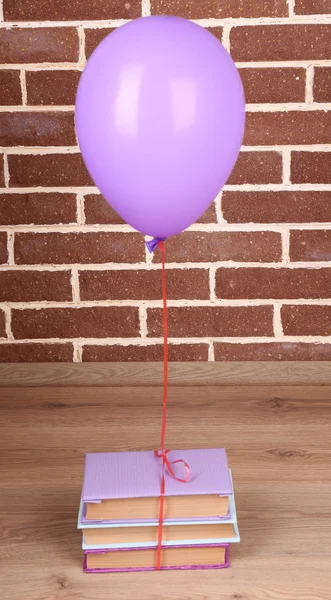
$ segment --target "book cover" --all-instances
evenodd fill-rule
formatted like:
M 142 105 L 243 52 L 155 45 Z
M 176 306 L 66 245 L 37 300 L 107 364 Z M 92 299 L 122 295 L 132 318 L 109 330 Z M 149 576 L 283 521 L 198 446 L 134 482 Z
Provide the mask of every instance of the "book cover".
M 191 545 L 189 548 L 199 550 L 201 558 L 205 549 L 209 552 L 214 549 L 219 550 L 222 560 L 217 559 L 216 556 L 217 552 L 213 561 L 208 563 L 202 560 L 199 562 L 198 556 L 196 564 L 189 562 L 186 564 L 168 564 L 165 566 L 161 566 L 161 570 L 186 570 L 209 569 L 219 569 L 229 567 L 229 544 L 211 544 L 207 546 L 201 544 Z M 110 550 L 106 549 L 94 550 L 86 550 L 84 553 L 83 571 L 87 573 L 99 573 L 122 572 L 149 571 L 154 571 L 156 568 L 153 560 L 153 565 L 132 567 L 124 566 L 113 568 L 108 567 L 104 568 L 94 568 L 88 567 L 87 560 L 89 554 L 95 554 L 93 553 L 104 554 L 110 552 L 123 552 L 123 558 L 122 563 L 124 563 L 126 559 L 125 553 L 134 551 L 140 552 L 145 551 L 147 552 L 152 550 L 149 548 L 132 548 L 128 549 L 118 549 Z M 172 546 L 167 548 L 163 547 L 164 552 L 172 548 L 176 549 L 181 548 L 186 551 L 188 549 L 183 546 L 180 547 Z M 154 550 L 157 549 L 155 545 Z
M 92 503 L 104 500 L 130 498 L 159 497 L 162 473 L 162 460 L 154 455 L 153 451 L 89 453 L 86 456 L 82 501 Z M 182 459 L 190 466 L 191 478 L 188 483 L 183 483 L 176 480 L 165 470 L 166 483 L 165 488 L 165 496 L 199 495 L 206 494 L 224 496 L 230 496 L 232 492 L 232 487 L 226 452 L 225 449 L 206 449 L 172 450 L 168 455 L 169 461 Z M 173 465 L 177 477 L 183 477 L 182 464 Z
M 236 543 L 240 542 L 240 537 L 237 523 L 232 523 L 233 533 L 230 537 L 212 537 L 200 538 L 198 537 L 194 538 L 166 541 L 163 535 L 163 539 L 162 543 L 164 547 L 179 547 L 186 546 L 207 545 L 232 543 Z M 101 544 L 87 544 L 83 534 L 82 546 L 83 550 L 95 550 L 108 549 L 112 550 L 121 549 L 133 549 L 154 548 L 156 543 L 157 535 L 155 535 L 155 542 L 139 542 L 123 543 L 109 544 L 105 543 Z M 184 524 L 182 528 L 186 528 Z
M 148 527 L 158 525 L 158 519 L 130 520 L 90 520 L 85 518 L 85 505 L 81 498 L 78 517 L 78 529 L 124 527 L 131 527 L 135 526 L 139 527 L 144 526 Z M 164 526 L 180 524 L 187 525 L 202 525 L 206 523 L 212 524 L 225 523 L 236 523 L 237 521 L 235 499 L 235 495 L 233 492 L 229 497 L 229 511 L 227 515 L 223 516 L 199 518 L 171 519 L 164 519 Z M 231 476 L 231 469 L 230 471 L 230 478 Z

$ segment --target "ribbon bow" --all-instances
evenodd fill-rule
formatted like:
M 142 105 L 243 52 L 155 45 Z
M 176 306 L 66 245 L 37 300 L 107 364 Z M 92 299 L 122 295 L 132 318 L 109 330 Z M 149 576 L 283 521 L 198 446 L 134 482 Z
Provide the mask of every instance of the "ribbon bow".
M 163 451 L 164 452 L 155 450 L 154 453 L 156 457 L 163 459 L 163 464 L 167 469 L 170 475 L 176 480 L 180 482 L 186 483 L 190 481 L 191 476 L 190 469 L 189 465 L 182 459 L 171 461 L 168 460 L 167 455 L 172 450 L 168 449 Z M 172 469 L 171 465 L 178 464 L 183 463 L 186 474 L 186 478 L 185 479 L 177 477 L 174 472 L 173 467 Z

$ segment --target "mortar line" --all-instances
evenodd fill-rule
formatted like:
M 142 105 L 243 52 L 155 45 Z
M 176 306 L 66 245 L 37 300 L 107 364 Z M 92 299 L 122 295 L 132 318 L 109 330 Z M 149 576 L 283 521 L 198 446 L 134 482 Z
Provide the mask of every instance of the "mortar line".
M 281 304 L 280 302 L 276 302 L 274 303 L 273 324 L 274 332 L 274 336 L 278 338 L 282 338 L 283 336 L 283 331 L 281 319 Z
M 8 305 L 6 305 L 2 307 L 2 309 L 5 315 L 5 329 L 7 337 L 7 342 L 10 342 L 14 340 L 14 337 L 12 332 L 11 323 L 12 316 L 11 309 Z
M 141 304 L 139 307 L 139 315 L 140 333 L 141 339 L 145 340 L 146 339 L 148 334 L 147 327 L 147 308 L 146 304 Z
M 192 19 L 192 21 L 204 27 L 209 27 L 225 25 L 231 25 L 235 27 L 265 25 L 322 24 L 327 24 L 331 23 L 331 18 L 330 14 L 300 15 L 294 14 L 293 16 L 279 17 L 259 17 L 255 18 L 247 17 L 238 17 Z M 131 21 L 131 19 L 87 20 L 49 21 L 8 21 L 0 23 L 0 28 L 53 28 L 76 27 L 81 26 L 94 29 L 105 28 L 113 28 L 118 27 Z
M 283 335 L 285 336 L 254 337 L 250 336 L 242 337 L 212 337 L 202 338 L 198 337 L 176 338 L 169 338 L 169 343 L 174 345 L 222 343 L 246 345 L 244 344 L 265 344 L 282 343 L 327 344 L 331 344 L 331 336 L 293 336 Z M 107 345 L 111 346 L 115 345 L 126 346 L 132 345 L 145 347 L 157 344 L 163 345 L 163 337 L 150 337 L 145 340 L 138 338 L 60 338 L 8 339 L 4 338 L 0 340 L 0 344 L 6 345 L 11 344 L 63 344 L 67 343 L 74 344 L 75 342 L 83 347 L 86 345 Z
M 80 67 L 84 67 L 86 63 L 85 41 L 85 32 L 84 27 L 80 26 L 77 28 L 79 43 L 79 53 L 78 64 Z
M 10 267 L 14 265 L 15 265 L 14 250 L 14 233 L 12 232 L 7 232 L 7 242 L 8 262 L 8 266 Z
M 214 345 L 212 341 L 209 341 L 208 346 L 208 362 L 214 362 L 215 360 L 214 349 Z
M 24 69 L 21 69 L 20 72 L 20 80 L 22 99 L 22 105 L 25 106 L 27 105 L 27 90 L 26 77 L 26 73 Z
M 151 14 L 151 0 L 142 0 L 142 4 L 141 6 L 142 12 L 142 16 L 145 17 L 150 16 Z
M 306 103 L 311 104 L 314 102 L 313 97 L 313 92 L 314 72 L 314 65 L 311 65 L 307 68 L 306 73 L 306 78 L 305 97 Z

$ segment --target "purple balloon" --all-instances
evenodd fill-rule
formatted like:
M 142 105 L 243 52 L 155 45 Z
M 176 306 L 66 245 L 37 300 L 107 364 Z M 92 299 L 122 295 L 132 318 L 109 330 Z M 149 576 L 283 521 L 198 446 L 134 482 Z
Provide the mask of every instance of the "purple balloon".
M 122 218 L 142 233 L 163 238 L 179 233 L 193 223 L 216 197 L 228 178 L 235 164 L 243 138 L 245 118 L 244 94 L 239 74 L 231 58 L 216 37 L 197 24 L 177 17 L 153 16 L 133 21 L 117 29 L 105 38 L 92 54 L 80 79 L 76 102 L 76 128 L 81 151 L 89 172 L 99 190 Z

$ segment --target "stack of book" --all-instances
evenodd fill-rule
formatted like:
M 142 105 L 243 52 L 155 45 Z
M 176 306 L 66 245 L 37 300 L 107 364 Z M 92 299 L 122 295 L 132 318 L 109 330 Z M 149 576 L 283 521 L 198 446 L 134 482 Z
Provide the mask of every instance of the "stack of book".
M 86 455 L 84 481 L 78 521 L 78 527 L 83 532 L 84 570 L 90 573 L 150 570 L 156 569 L 159 507 L 162 471 L 162 458 L 157 458 L 152 451 L 133 452 L 90 453 Z M 197 450 L 172 450 L 168 456 L 170 461 L 182 459 L 189 465 L 191 478 L 188 483 L 179 482 L 165 470 L 165 486 L 164 517 L 162 533 L 161 570 L 172 569 L 223 568 L 229 566 L 229 544 L 240 541 L 238 530 L 232 481 L 225 449 L 201 449 Z M 182 464 L 172 465 L 176 476 L 183 479 Z

